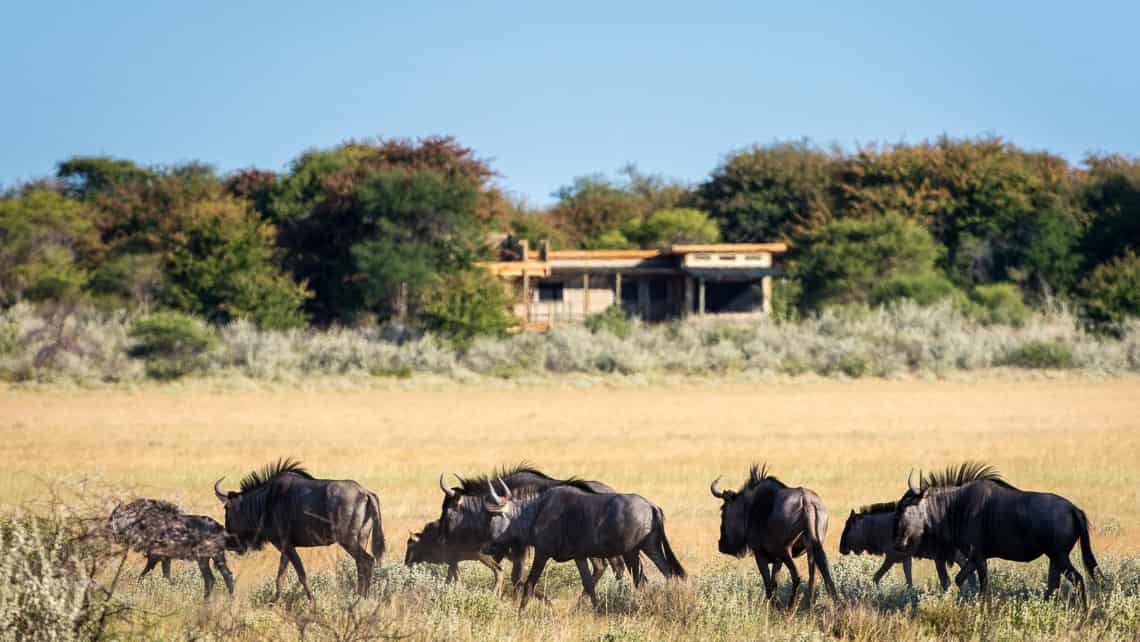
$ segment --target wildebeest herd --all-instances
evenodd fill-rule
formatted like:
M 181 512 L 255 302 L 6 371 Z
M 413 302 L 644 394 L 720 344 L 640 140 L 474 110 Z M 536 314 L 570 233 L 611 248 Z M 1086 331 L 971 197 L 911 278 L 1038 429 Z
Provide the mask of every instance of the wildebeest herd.
M 642 554 L 667 578 L 685 579 L 686 573 L 668 541 L 663 510 L 640 495 L 620 493 L 605 483 L 574 478 L 556 479 L 525 465 L 479 477 L 461 478 L 450 488 L 442 474 L 438 483 L 443 495 L 440 517 L 409 537 L 404 562 L 448 564 L 447 582 L 457 582 L 460 561 L 479 561 L 493 572 L 496 594 L 503 588 L 502 560 L 511 560 L 511 585 L 521 587 L 519 607 L 526 608 L 547 562 L 576 562 L 584 592 L 596 605 L 595 583 L 610 568 L 620 579 L 627 570 L 636 588 L 645 584 Z M 1047 597 L 1053 594 L 1064 575 L 1075 587 L 1087 610 L 1085 582 L 1068 557 L 1079 541 L 1083 566 L 1092 581 L 1098 565 L 1091 549 L 1086 515 L 1068 500 L 1055 494 L 1021 491 L 1007 482 L 990 466 L 970 462 L 932 474 L 908 475 L 906 490 L 898 501 L 873 503 L 849 514 L 840 542 L 840 552 L 882 554 L 885 562 L 873 576 L 876 584 L 894 563 L 901 564 L 910 586 L 912 558 L 933 560 L 944 591 L 950 588 L 947 564 L 959 565 L 954 584 L 975 583 L 984 596 L 988 589 L 988 558 L 1027 562 L 1045 556 L 1049 561 Z M 375 563 L 385 552 L 379 497 L 352 480 L 317 480 L 296 462 L 285 459 L 245 476 L 238 491 L 222 492 L 220 478 L 213 488 L 225 511 L 224 525 L 204 516 L 186 515 L 169 502 L 141 499 L 116 507 L 109 520 L 111 539 L 147 556 L 141 578 L 161 562 L 168 578 L 170 559 L 197 560 L 208 597 L 214 584 L 211 560 L 233 593 L 233 578 L 226 564 L 225 551 L 249 552 L 271 543 L 280 553 L 275 598 L 279 599 L 286 570 L 291 563 L 308 598 L 313 597 L 297 548 L 340 544 L 357 563 L 357 593 L 367 596 Z M 760 466 L 753 466 L 739 490 L 720 490 L 718 477 L 708 489 L 722 504 L 718 551 L 737 557 L 753 554 L 769 600 L 775 600 L 778 571 L 787 567 L 794 602 L 801 582 L 793 559 L 805 555 L 808 568 L 807 601 L 813 596 L 816 571 L 833 600 L 839 600 L 823 545 L 830 520 L 822 499 L 808 488 L 788 486 Z M 525 582 L 522 575 L 529 555 L 534 555 Z

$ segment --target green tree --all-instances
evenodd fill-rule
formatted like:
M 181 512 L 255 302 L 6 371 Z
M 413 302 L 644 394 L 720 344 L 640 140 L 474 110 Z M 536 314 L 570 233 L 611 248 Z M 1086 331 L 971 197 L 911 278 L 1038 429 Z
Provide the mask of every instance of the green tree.
M 483 335 L 501 336 L 517 323 L 508 311 L 513 300 L 503 283 L 481 269 L 468 269 L 438 274 L 420 293 L 419 318 L 424 327 L 449 339 L 461 347 L 466 347 L 475 337 Z
M 1089 156 L 1085 161 L 1088 170 L 1083 175 L 1081 194 L 1082 205 L 1091 217 L 1082 243 L 1083 250 L 1089 266 L 1095 266 L 1125 254 L 1129 250 L 1140 251 L 1140 159 L 1129 159 L 1121 155 Z
M 711 178 L 697 188 L 695 200 L 717 222 L 726 242 L 763 242 L 798 236 L 828 218 L 833 209 L 831 190 L 838 162 L 834 156 L 804 141 L 751 147 L 733 154 L 711 174 Z
M 802 284 L 801 304 L 808 309 L 818 309 L 828 304 L 870 303 L 876 287 L 899 278 L 936 277 L 935 262 L 943 251 L 925 228 L 896 213 L 888 212 L 869 221 L 842 219 L 830 221 L 802 239 L 793 249 L 794 272 Z
M 264 328 L 284 328 L 300 326 L 306 322 L 301 307 L 308 295 L 306 288 L 296 283 L 280 269 L 274 242 L 275 232 L 272 226 L 263 222 L 242 203 L 231 198 L 198 202 L 184 218 L 185 222 L 179 231 L 169 239 L 163 254 L 165 282 L 160 292 L 161 302 L 175 309 L 201 316 L 214 323 L 224 323 L 239 318 L 248 318 Z
M 561 188 L 556 194 L 559 202 L 551 209 L 551 217 L 573 245 L 586 248 L 604 248 L 601 236 L 611 233 L 622 230 L 648 213 L 645 202 L 636 195 L 617 185 L 602 176 L 577 177 L 572 185 Z
M 633 240 L 642 247 L 650 248 L 666 246 L 674 244 L 715 243 L 720 241 L 720 231 L 715 221 L 711 220 L 707 213 L 691 208 L 678 208 L 659 210 L 626 231 L 625 236 Z
M 1083 281 L 1081 288 L 1085 296 L 1085 309 L 1089 318 L 1098 323 L 1118 323 L 1130 317 L 1140 317 L 1140 256 L 1128 249 L 1120 256 L 1098 266 Z
M 40 189 L 11 194 L 0 199 L 0 306 L 8 306 L 23 298 L 34 300 L 72 299 L 79 296 L 90 278 L 90 267 L 99 250 L 99 244 L 88 210 L 80 203 L 57 192 Z

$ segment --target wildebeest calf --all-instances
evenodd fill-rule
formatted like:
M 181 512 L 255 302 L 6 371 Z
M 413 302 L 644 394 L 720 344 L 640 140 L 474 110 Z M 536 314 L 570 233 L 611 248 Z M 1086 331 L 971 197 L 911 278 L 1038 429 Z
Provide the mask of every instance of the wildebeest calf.
M 884 562 L 872 577 L 876 586 L 894 564 L 902 565 L 907 586 L 912 589 L 912 558 L 929 559 L 934 561 L 942 590 L 947 591 L 950 586 L 950 580 L 946 567 L 948 561 L 955 560 L 960 565 L 965 563 L 965 557 L 956 551 L 939 548 L 933 540 L 928 540 L 918 547 L 913 556 L 897 551 L 894 546 L 895 518 L 896 504 L 892 501 L 864 507 L 857 512 L 853 510 L 846 521 L 840 542 L 840 553 L 844 555 L 865 553 L 883 556 Z M 968 580 L 974 585 L 973 574 Z
M 215 581 L 210 565 L 211 559 L 225 582 L 229 593 L 234 593 L 233 578 L 225 559 L 226 533 L 221 524 L 207 516 L 185 514 L 174 504 L 160 500 L 140 499 L 116 507 L 110 516 L 109 531 L 113 540 L 147 557 L 147 565 L 140 575 L 140 579 L 161 561 L 164 575 L 169 578 L 170 559 L 197 560 L 204 584 L 204 597 L 208 598 L 212 591 Z
M 426 523 L 421 532 L 411 534 L 408 539 L 404 563 L 409 567 L 418 563 L 433 563 L 448 565 L 447 583 L 459 581 L 458 563 L 462 561 L 479 561 L 492 571 L 495 581 L 494 590 L 496 594 L 501 592 L 503 580 L 503 573 L 499 562 L 492 556 L 479 550 L 465 550 L 449 545 L 441 539 L 440 526 L 438 521 Z

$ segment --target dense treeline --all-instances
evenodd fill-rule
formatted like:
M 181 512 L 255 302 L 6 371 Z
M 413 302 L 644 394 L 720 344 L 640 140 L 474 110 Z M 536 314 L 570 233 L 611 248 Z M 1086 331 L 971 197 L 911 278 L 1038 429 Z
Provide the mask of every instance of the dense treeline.
M 703 182 L 690 186 L 625 167 L 616 179 L 596 175 L 577 178 L 556 192 L 556 204 L 540 212 L 506 196 L 489 164 L 451 138 L 355 142 L 303 153 L 281 174 L 251 168 L 223 176 L 199 162 L 158 168 L 105 157 L 77 157 L 59 163 L 57 175 L 10 189 L 0 199 L 0 308 L 24 300 L 42 303 L 46 314 L 63 319 L 80 305 L 145 312 L 167 308 L 222 324 L 242 317 L 266 329 L 401 319 L 458 337 L 508 328 L 503 296 L 472 264 L 494 255 L 486 240 L 496 231 L 564 247 L 653 247 L 679 242 L 790 240 L 789 277 L 779 292 L 785 315 L 808 312 L 838 303 L 880 304 L 904 297 L 926 304 L 949 297 L 966 307 L 1038 305 L 1056 298 L 1070 302 L 1092 325 L 1104 328 L 1140 313 L 1140 161 L 1119 156 L 1091 155 L 1079 167 L 1046 152 L 1029 152 L 996 138 L 870 147 L 851 152 L 820 148 L 805 142 L 755 146 L 732 153 Z

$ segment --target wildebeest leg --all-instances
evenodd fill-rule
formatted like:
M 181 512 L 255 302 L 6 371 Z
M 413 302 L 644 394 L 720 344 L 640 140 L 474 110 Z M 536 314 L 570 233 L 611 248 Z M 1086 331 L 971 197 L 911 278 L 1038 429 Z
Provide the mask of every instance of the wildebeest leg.
M 522 575 L 526 557 L 526 549 L 512 550 L 509 555 L 512 565 L 511 575 L 510 577 L 512 586 L 518 586 L 522 580 Z
M 287 556 L 289 560 L 293 565 L 302 586 L 309 600 L 314 602 L 314 600 L 301 559 L 295 548 L 291 546 L 288 546 L 283 549 L 283 554 Z
M 234 591 L 234 583 L 232 574 L 227 565 L 225 558 L 224 553 L 220 553 L 213 558 L 214 565 L 222 576 L 230 595 L 232 595 Z
M 1080 597 L 1083 610 L 1088 612 L 1088 604 L 1085 583 L 1080 573 L 1072 564 L 1067 555 L 1057 559 L 1061 564 L 1065 575 L 1070 582 L 1076 586 Z M 1051 559 L 1051 567 L 1054 562 Z
M 607 559 L 607 562 L 612 569 L 616 579 L 620 581 L 623 577 L 624 573 L 624 565 L 622 557 L 618 556 Z
M 974 566 L 978 575 L 979 585 L 979 589 L 983 598 L 984 605 L 988 606 L 990 597 L 988 583 L 988 568 L 986 558 L 980 555 L 976 555 L 970 559 L 970 564 L 966 567 Z M 964 578 L 958 582 L 960 587 Z M 962 577 L 962 572 L 960 572 L 958 577 Z
M 935 566 L 939 580 L 940 585 L 943 593 L 949 590 L 950 586 L 950 578 L 949 578 L 946 566 L 946 561 L 940 558 L 934 560 Z
M 635 550 L 628 552 L 623 555 L 623 560 L 631 575 L 635 588 L 639 588 L 645 583 L 645 577 L 642 569 L 639 550 Z
M 879 584 L 882 578 L 895 563 L 889 558 L 885 558 L 881 566 L 873 575 L 873 582 L 876 586 Z
M 665 556 L 659 542 L 659 538 L 651 537 L 647 538 L 640 548 L 666 578 L 672 577 L 674 573 Z
M 503 575 L 501 567 L 495 558 L 489 555 L 481 553 L 478 558 L 480 562 L 486 566 L 492 571 L 494 578 L 494 594 L 497 596 L 501 595 L 503 580 Z M 458 562 L 451 563 L 455 569 L 456 579 L 458 579 Z M 449 567 L 449 579 L 451 575 L 451 572 Z
M 357 592 L 359 596 L 365 597 L 369 594 L 371 579 L 375 564 L 374 558 L 354 539 L 341 544 L 342 546 L 354 560 L 356 564 L 358 576 L 357 581 Z M 298 555 L 297 565 L 300 561 Z M 308 591 L 307 585 L 305 590 Z M 299 570 L 299 577 L 301 573 Z
M 606 559 L 600 558 L 591 558 L 590 560 L 591 572 L 595 585 L 605 573 L 610 562 Z
M 458 567 L 458 562 L 448 562 L 448 572 L 446 578 L 445 583 L 449 584 L 458 582 L 459 578 Z
M 1050 559 L 1049 564 L 1047 586 L 1044 596 L 1046 600 L 1050 599 L 1058 587 L 1059 589 L 1062 569 L 1053 559 Z
M 913 589 L 912 566 L 912 557 L 905 557 L 902 562 L 904 575 L 908 589 Z
M 791 579 L 791 592 L 788 605 L 790 607 L 794 607 L 798 596 L 798 591 L 801 581 L 798 571 L 791 556 L 791 549 L 787 548 L 783 553 L 782 561 L 788 568 Z
M 167 557 L 163 557 L 161 562 L 162 570 L 163 577 L 169 581 L 173 581 L 171 575 L 171 558 Z
M 809 607 L 814 597 L 814 587 L 816 571 L 816 565 L 813 556 L 807 554 L 808 576 L 808 582 L 807 599 Z
M 204 595 L 203 599 L 208 599 L 216 582 L 209 564 L 209 558 L 198 558 L 197 561 L 204 583 Z
M 523 588 L 523 593 L 520 602 L 520 611 L 524 610 L 530 596 L 534 591 L 548 558 L 536 552 L 529 575 Z
M 753 550 L 754 555 L 758 569 L 763 581 L 766 594 L 766 599 L 771 602 L 775 598 L 776 590 L 776 583 L 773 578 L 774 572 L 778 570 L 778 563 L 773 565 L 773 571 L 770 573 L 767 560 L 762 553 L 757 549 Z
M 153 568 L 159 564 L 162 558 L 155 556 L 147 556 L 146 561 L 147 559 L 146 565 L 138 577 L 138 581 L 141 581 Z
M 273 601 L 275 603 L 279 600 L 286 571 L 288 567 L 289 558 L 282 548 L 279 563 L 278 570 L 275 582 L 275 593 Z
M 583 584 L 583 594 L 589 596 L 593 607 L 597 609 L 597 602 L 594 577 L 591 571 L 589 562 L 584 558 L 577 558 L 575 562 L 580 574 L 581 580 Z M 581 602 L 581 595 L 578 602 Z

